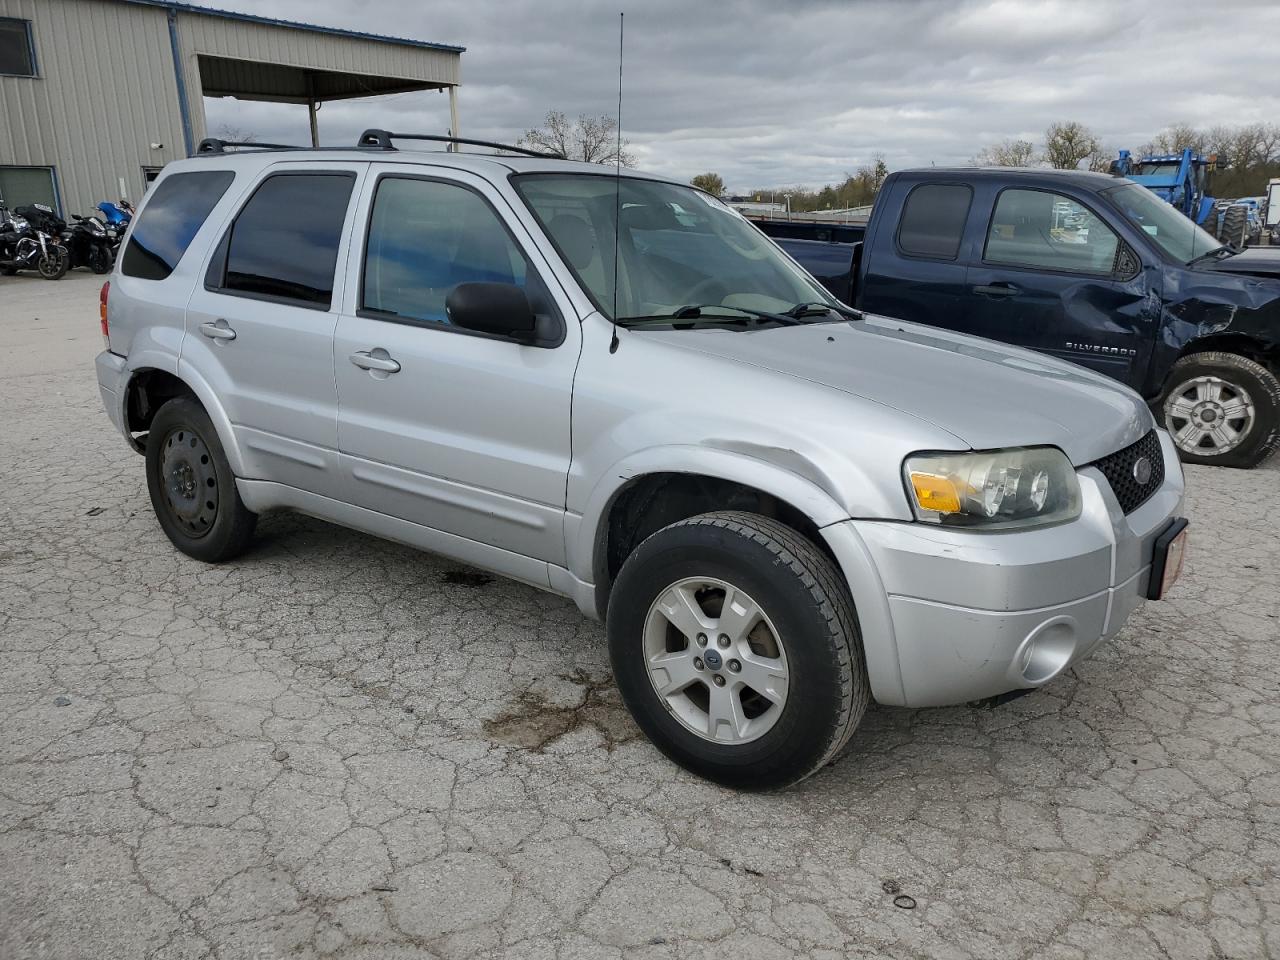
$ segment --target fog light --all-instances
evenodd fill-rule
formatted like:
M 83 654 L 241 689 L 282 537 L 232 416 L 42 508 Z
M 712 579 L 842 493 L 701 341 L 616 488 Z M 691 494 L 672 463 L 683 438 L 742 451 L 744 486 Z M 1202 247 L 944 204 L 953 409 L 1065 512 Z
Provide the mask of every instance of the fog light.
M 1075 653 L 1079 636 L 1075 619 L 1067 616 L 1059 616 L 1043 622 L 1030 633 L 1019 647 L 1013 659 L 1011 670 L 1014 680 L 1025 686 L 1040 686 L 1057 676 L 1070 662 Z

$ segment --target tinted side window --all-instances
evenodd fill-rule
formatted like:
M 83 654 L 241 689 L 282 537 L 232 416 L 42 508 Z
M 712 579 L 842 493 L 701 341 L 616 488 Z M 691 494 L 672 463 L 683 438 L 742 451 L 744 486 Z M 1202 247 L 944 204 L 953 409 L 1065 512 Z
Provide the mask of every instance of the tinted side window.
M 1060 271 L 1111 274 L 1115 266 L 1119 241 L 1115 233 L 1086 207 L 1067 197 L 1042 191 L 1007 189 L 999 195 L 988 233 L 985 255 L 986 262 L 1039 267 Z
M 171 274 L 209 214 L 233 181 L 235 175 L 229 171 L 201 171 L 171 175 L 154 188 L 135 224 L 123 257 L 121 270 L 125 275 L 150 280 L 163 280 Z
M 327 309 L 331 303 L 338 248 L 355 177 L 351 173 L 275 174 L 262 182 L 236 218 L 225 242 L 225 259 L 220 286 L 224 292 L 295 302 L 310 307 Z
M 945 259 L 956 259 L 972 199 L 972 188 L 963 184 L 922 184 L 912 190 L 906 201 L 899 227 L 898 242 L 900 249 L 908 255 Z
M 445 300 L 454 286 L 466 282 L 501 282 L 524 287 L 529 273 L 527 261 L 495 212 L 480 195 L 459 185 L 416 179 L 385 177 L 378 183 L 364 257 L 361 308 L 413 320 L 446 323 Z

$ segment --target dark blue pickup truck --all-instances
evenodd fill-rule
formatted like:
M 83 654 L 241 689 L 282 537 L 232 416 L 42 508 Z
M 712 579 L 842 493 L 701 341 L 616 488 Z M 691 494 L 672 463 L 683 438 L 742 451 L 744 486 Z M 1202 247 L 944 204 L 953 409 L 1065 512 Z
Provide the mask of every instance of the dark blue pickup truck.
M 761 220 L 758 225 L 845 303 L 869 312 L 947 328 L 1035 349 L 1094 368 L 1135 388 L 1162 414 L 1184 460 L 1250 468 L 1265 459 L 1280 443 L 1280 248 L 1228 249 L 1142 186 L 1115 176 L 1072 171 L 990 168 L 927 169 L 896 172 L 885 181 L 866 226 Z

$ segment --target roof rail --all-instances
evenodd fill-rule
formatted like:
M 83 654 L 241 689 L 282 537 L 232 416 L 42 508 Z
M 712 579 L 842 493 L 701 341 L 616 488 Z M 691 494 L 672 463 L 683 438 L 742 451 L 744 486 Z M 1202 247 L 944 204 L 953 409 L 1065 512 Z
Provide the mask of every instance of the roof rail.
M 507 151 L 533 157 L 555 159 L 564 159 L 555 154 L 532 150 L 518 146 L 488 141 L 439 135 L 396 133 L 374 128 L 366 130 L 357 140 L 357 147 L 387 150 L 396 150 L 391 140 L 395 139 L 427 141 L 478 146 Z
M 233 141 L 214 138 L 206 138 L 201 140 L 196 149 L 195 155 L 220 154 L 228 152 L 228 148 L 238 148 L 268 150 L 287 150 L 304 149 L 295 145 L 291 145 L 250 141 Z

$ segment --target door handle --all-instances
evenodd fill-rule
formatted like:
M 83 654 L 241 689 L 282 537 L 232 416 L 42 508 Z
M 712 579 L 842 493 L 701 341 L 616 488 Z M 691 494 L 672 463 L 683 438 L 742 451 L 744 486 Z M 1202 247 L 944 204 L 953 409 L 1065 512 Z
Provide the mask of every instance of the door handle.
M 972 288 L 975 294 L 990 296 L 1013 296 L 1020 292 L 1019 288 L 1015 285 L 1010 283 L 997 283 L 989 285 L 979 285 Z
M 215 322 L 204 322 L 200 324 L 200 332 L 205 336 L 212 339 L 229 341 L 236 339 L 237 334 L 228 324 L 225 319 L 220 319 Z
M 350 361 L 356 366 L 366 370 L 392 374 L 400 371 L 401 365 L 393 359 L 381 348 L 376 347 L 374 351 L 358 351 L 350 355 Z

